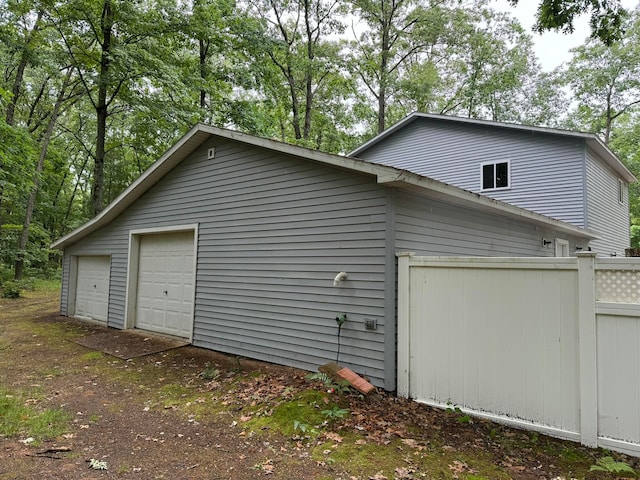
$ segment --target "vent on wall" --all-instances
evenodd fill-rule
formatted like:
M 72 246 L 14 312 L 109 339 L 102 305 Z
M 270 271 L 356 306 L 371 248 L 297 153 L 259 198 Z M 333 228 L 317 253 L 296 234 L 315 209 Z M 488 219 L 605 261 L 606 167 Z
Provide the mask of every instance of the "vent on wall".
M 207 159 L 213 159 L 215 156 L 215 148 L 213 147 L 208 149 Z

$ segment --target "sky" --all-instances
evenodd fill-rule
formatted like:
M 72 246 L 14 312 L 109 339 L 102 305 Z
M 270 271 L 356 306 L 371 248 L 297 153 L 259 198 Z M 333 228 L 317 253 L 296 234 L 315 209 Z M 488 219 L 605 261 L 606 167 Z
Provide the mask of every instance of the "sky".
M 590 34 L 589 19 L 588 15 L 583 16 L 574 24 L 575 30 L 571 35 L 553 32 L 548 32 L 541 35 L 533 32 L 531 28 L 535 22 L 535 13 L 540 0 L 520 0 L 516 7 L 510 6 L 506 0 L 495 0 L 493 7 L 497 10 L 508 12 L 515 16 L 532 36 L 535 44 L 534 50 L 544 71 L 552 70 L 564 62 L 568 61 L 571 56 L 569 50 L 582 44 Z M 639 0 L 621 0 L 622 5 L 629 11 L 639 5 Z

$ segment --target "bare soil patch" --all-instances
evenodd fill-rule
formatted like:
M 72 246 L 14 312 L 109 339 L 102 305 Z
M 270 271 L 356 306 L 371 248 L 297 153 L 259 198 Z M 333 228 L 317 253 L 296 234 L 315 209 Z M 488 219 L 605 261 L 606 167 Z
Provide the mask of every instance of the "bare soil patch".
M 57 300 L 50 294 L 29 293 L 28 299 L 0 300 L 0 385 L 37 410 L 61 409 L 70 416 L 65 435 L 28 442 L 29 430 L 9 437 L 0 435 L 0 480 L 59 479 L 246 479 L 261 478 L 286 479 L 486 479 L 623 478 L 618 475 L 589 471 L 589 467 L 610 452 L 585 449 L 576 444 L 473 419 L 456 413 L 437 410 L 381 392 L 365 397 L 353 391 L 328 393 L 325 384 L 307 379 L 307 372 L 244 359 L 188 346 L 123 360 L 77 344 L 79 338 L 112 333 L 108 329 L 57 315 Z M 107 470 L 91 469 L 90 461 L 106 462 Z M 637 459 L 614 455 L 638 470 Z
M 78 338 L 74 342 L 80 345 L 125 360 L 162 352 L 188 345 L 188 342 L 175 339 L 145 334 L 141 332 L 137 331 L 107 329 L 107 331 Z

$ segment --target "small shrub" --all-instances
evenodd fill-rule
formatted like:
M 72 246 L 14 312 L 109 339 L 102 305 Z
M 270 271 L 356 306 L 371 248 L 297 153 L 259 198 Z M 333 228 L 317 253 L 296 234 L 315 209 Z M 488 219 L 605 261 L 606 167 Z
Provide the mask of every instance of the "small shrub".
M 345 418 L 344 417 L 349 414 L 349 410 L 347 409 L 341 409 L 337 406 L 332 409 L 321 410 L 321 414 L 326 418 L 332 420 Z
M 2 294 L 3 298 L 19 298 L 21 293 L 22 288 L 20 283 L 12 280 L 7 280 L 2 285 Z
M 330 376 L 325 373 L 321 372 L 317 372 L 319 373 L 312 373 L 308 374 L 305 378 L 308 380 L 313 381 L 318 381 L 322 383 L 326 386 L 330 386 L 333 382 L 333 381 Z
M 628 473 L 635 474 L 635 470 L 628 465 L 624 462 L 615 461 L 612 457 L 607 456 L 599 459 L 596 464 L 591 466 L 590 471 L 600 471 L 612 473 Z
M 341 394 L 348 393 L 351 387 L 349 382 L 345 380 L 339 382 L 335 382 L 328 374 L 321 372 L 319 373 L 314 373 L 306 375 L 306 379 L 312 381 L 318 381 L 324 385 L 327 389 L 328 393 L 337 393 Z
M 458 407 L 457 407 L 450 406 L 445 409 L 448 414 L 452 414 L 456 416 L 456 420 L 458 423 L 467 424 L 472 423 L 472 417 L 466 414 Z
M 301 422 L 297 420 L 294 420 L 293 425 L 294 432 L 295 431 L 299 431 L 305 434 L 317 435 L 318 434 L 318 430 L 312 427 L 306 423 Z
M 217 379 L 220 375 L 220 370 L 216 368 L 213 366 L 208 362 L 205 366 L 204 370 L 203 371 L 200 375 L 204 380 L 209 381 Z

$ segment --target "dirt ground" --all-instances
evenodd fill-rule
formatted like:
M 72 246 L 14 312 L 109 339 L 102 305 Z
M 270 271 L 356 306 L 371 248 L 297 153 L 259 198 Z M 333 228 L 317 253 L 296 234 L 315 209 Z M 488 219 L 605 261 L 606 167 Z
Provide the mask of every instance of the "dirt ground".
M 65 434 L 30 442 L 28 430 L 8 438 L 0 435 L 0 480 L 59 479 L 245 479 L 262 478 L 285 479 L 486 479 L 623 478 L 616 475 L 588 471 L 601 457 L 611 453 L 581 448 L 577 445 L 430 408 L 380 392 L 363 398 L 354 391 L 327 393 L 325 385 L 306 379 L 308 372 L 228 356 L 188 346 L 127 360 L 123 360 L 74 343 L 81 337 L 107 331 L 102 327 L 58 316 L 55 295 L 51 292 L 14 300 L 0 299 L 0 385 L 38 410 L 61 409 L 70 416 Z M 323 423 L 312 415 L 332 406 Z M 91 469 L 90 460 L 105 462 L 107 470 Z M 639 470 L 635 458 L 615 457 Z

